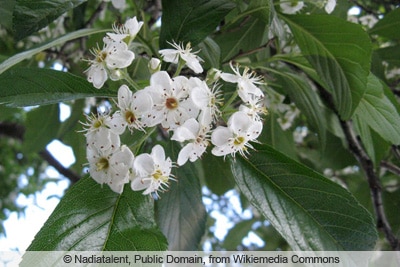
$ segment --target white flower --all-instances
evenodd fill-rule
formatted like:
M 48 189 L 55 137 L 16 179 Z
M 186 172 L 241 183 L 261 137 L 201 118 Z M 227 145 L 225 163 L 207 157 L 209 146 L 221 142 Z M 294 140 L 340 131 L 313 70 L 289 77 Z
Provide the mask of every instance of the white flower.
M 164 150 L 159 144 L 153 147 L 151 154 L 145 153 L 137 156 L 134 161 L 134 176 L 131 185 L 132 190 L 136 191 L 145 190 L 143 193 L 144 195 L 151 194 L 159 198 L 158 191 L 164 192 L 168 188 L 169 184 L 169 180 L 173 180 L 171 173 L 172 163 L 170 157 L 166 158 Z
M 115 145 L 113 141 L 120 134 L 124 131 L 120 127 L 116 127 L 112 125 L 111 117 L 107 114 L 101 114 L 97 116 L 93 115 L 87 117 L 88 122 L 82 123 L 84 127 L 86 127 L 83 131 L 87 133 L 85 133 L 87 145 L 95 145 L 103 149 L 108 149 L 111 145 Z
M 111 39 L 106 37 L 103 39 L 104 43 L 103 49 L 96 48 L 90 51 L 96 58 L 92 60 L 89 60 L 90 66 L 85 72 L 87 72 L 88 80 L 90 82 L 98 89 L 102 87 L 107 79 L 110 71 L 120 68 L 125 68 L 129 66 L 132 62 L 135 57 L 134 53 L 128 50 L 127 44 L 122 41 L 114 41 Z
M 202 81 L 196 77 L 192 77 L 188 80 L 191 84 L 192 89 L 190 94 L 190 98 L 194 104 L 200 111 L 199 118 L 199 122 L 203 125 L 208 125 L 215 121 L 221 112 L 217 106 L 222 104 L 221 95 L 218 89 L 218 86 L 214 86 L 212 90 L 207 86 L 206 82 Z
M 290 14 L 294 14 L 302 9 L 304 5 L 304 3 L 303 1 L 293 0 L 281 0 L 280 3 L 280 7 L 283 13 Z
M 185 61 L 187 66 L 196 73 L 202 73 L 203 69 L 200 63 L 200 61 L 204 61 L 203 60 L 195 54 L 199 52 L 191 52 L 191 46 L 190 42 L 187 44 L 185 49 L 183 48 L 183 44 L 182 46 L 175 43 L 168 43 L 176 49 L 164 49 L 159 51 L 160 55 L 161 54 L 164 61 L 176 64 L 178 64 L 180 58 L 181 59 Z
M 363 16 L 359 18 L 360 23 L 368 28 L 372 28 L 378 21 L 378 20 L 375 16 L 371 15 L 368 14 L 368 15 Z
M 329 0 L 325 1 L 326 3 L 325 7 L 325 11 L 329 14 L 332 13 L 335 8 L 336 4 L 336 0 Z
M 230 154 L 234 156 L 237 151 L 244 157 L 248 147 L 251 148 L 253 147 L 248 143 L 251 141 L 255 141 L 260 134 L 262 130 L 262 122 L 253 120 L 245 113 L 241 111 L 237 111 L 228 119 L 227 127 L 221 126 L 217 127 L 213 132 L 211 136 L 211 141 L 215 146 L 212 150 L 212 154 L 218 156 L 224 156 Z
M 285 130 L 289 129 L 292 125 L 296 117 L 300 114 L 300 110 L 293 104 L 288 105 L 284 104 L 280 104 L 278 107 L 278 109 L 282 114 L 283 112 L 283 117 L 278 118 L 277 120 L 283 130 Z
M 177 163 L 181 166 L 185 164 L 188 159 L 193 162 L 202 156 L 206 149 L 209 143 L 207 136 L 209 129 L 208 125 L 206 126 L 201 125 L 200 123 L 193 118 L 186 121 L 183 125 L 179 127 L 175 130 L 171 140 L 175 140 L 179 142 L 190 141 L 179 151 Z
M 125 38 L 128 37 L 130 38 L 127 41 L 128 45 L 132 39 L 133 40 L 136 36 L 144 23 L 143 21 L 140 22 L 139 23 L 135 15 L 135 17 L 128 19 L 125 23 L 125 24 L 117 26 L 115 23 L 113 26 L 114 33 L 107 33 L 108 36 L 115 41 L 119 41 L 126 40 Z
M 129 178 L 130 170 L 132 166 L 134 158 L 133 154 L 130 149 L 123 145 L 124 146 L 119 147 L 114 145 L 107 149 L 102 149 L 96 146 L 90 146 L 90 144 L 87 148 L 87 157 L 89 164 L 89 172 L 91 176 L 94 180 L 100 184 L 108 184 L 113 191 L 121 194 L 123 190 L 124 184 L 129 182 Z
M 254 84 L 264 84 L 261 82 L 262 78 L 258 76 L 255 76 L 255 72 L 248 72 L 251 70 L 246 66 L 242 74 L 240 75 L 239 66 L 233 67 L 232 62 L 230 62 L 231 68 L 235 74 L 225 73 L 220 74 L 221 79 L 227 82 L 234 83 L 238 83 L 238 95 L 244 102 L 248 102 L 253 101 L 258 98 L 263 98 L 264 95 L 261 89 Z
M 152 105 L 152 100 L 149 94 L 148 94 L 142 90 L 138 91 L 133 94 L 131 90 L 126 85 L 122 85 L 118 91 L 118 106 L 120 110 L 114 113 L 111 120 L 111 125 L 116 128 L 121 127 L 123 132 L 127 126 L 131 132 L 134 128 L 144 131 L 141 119 L 143 114 L 151 109 Z
M 246 113 L 252 120 L 257 121 L 261 121 L 261 115 L 269 114 L 265 106 L 260 102 L 254 102 L 256 101 L 247 103 L 247 105 L 240 105 L 239 107 L 239 111 L 242 111 Z
M 172 81 L 168 74 L 166 71 L 161 71 L 152 75 L 150 79 L 150 85 L 143 90 L 150 94 L 153 102 L 152 110 L 146 113 L 143 118 L 144 126 L 154 126 L 159 123 L 161 123 L 162 127 L 166 129 L 174 130 L 180 125 L 184 123 L 187 119 L 196 117 L 199 111 L 194 105 L 189 97 L 190 89 L 188 79 L 182 76 L 175 77 Z

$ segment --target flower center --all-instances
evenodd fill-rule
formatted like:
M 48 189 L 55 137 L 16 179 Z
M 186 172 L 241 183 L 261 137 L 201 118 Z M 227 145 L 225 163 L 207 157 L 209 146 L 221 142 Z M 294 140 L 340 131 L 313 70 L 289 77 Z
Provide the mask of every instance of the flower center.
M 103 170 L 108 169 L 109 165 L 109 163 L 108 159 L 103 157 L 104 158 L 102 158 L 95 164 L 97 168 L 96 167 L 96 171 L 100 171 Z
M 165 104 L 167 108 L 172 110 L 177 108 L 178 106 L 178 100 L 177 102 L 176 98 L 171 97 L 166 99 L 166 103 Z
M 164 176 L 163 175 L 162 171 L 159 169 L 157 169 L 152 175 L 154 179 L 159 180 L 164 183 L 168 181 L 168 177 Z
M 103 120 L 101 119 L 96 118 L 94 122 L 93 123 L 93 127 L 96 129 L 100 128 L 100 126 L 101 128 L 103 124 Z
M 235 138 L 234 141 L 234 145 L 237 146 L 238 146 L 244 143 L 245 142 L 245 138 L 241 136 L 239 136 Z
M 103 62 L 106 58 L 107 56 L 107 52 L 103 51 L 98 51 L 96 57 L 96 61 L 99 63 Z
M 130 124 L 134 123 L 136 120 L 135 114 L 133 112 L 129 111 L 125 112 L 125 117 L 126 121 Z

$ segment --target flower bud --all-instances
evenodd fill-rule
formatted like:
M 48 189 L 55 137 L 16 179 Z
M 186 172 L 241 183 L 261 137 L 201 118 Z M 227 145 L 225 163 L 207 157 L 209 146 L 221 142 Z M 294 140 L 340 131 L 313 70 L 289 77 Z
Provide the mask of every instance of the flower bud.
M 148 66 L 148 67 L 150 71 L 152 74 L 156 72 L 160 71 L 161 67 L 161 61 L 157 58 L 153 58 L 149 61 Z

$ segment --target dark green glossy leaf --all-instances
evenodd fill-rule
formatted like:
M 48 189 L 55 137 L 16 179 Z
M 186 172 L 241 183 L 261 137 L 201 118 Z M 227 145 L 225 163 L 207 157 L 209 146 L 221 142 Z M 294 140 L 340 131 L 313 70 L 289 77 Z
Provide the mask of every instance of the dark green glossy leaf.
M 400 128 L 398 127 L 400 124 L 400 116 L 396 107 L 385 94 L 384 85 L 382 82 L 371 73 L 368 79 L 367 90 L 355 112 L 355 116 L 364 122 L 381 136 L 385 140 L 396 145 L 400 144 Z
M 169 191 L 161 195 L 161 199 L 157 201 L 157 221 L 160 228 L 168 240 L 169 245 L 168 250 L 178 251 L 193 250 L 197 250 L 201 239 L 205 231 L 206 217 L 206 212 L 202 200 L 202 196 L 199 178 L 199 172 L 195 164 L 188 162 L 186 164 L 175 169 L 174 174 L 177 180 L 176 182 L 171 182 Z M 178 150 L 176 143 L 170 142 L 167 149 L 167 154 L 173 159 L 177 159 Z
M 59 106 L 56 104 L 52 105 L 42 106 L 34 109 L 27 114 L 27 118 L 25 126 L 25 130 L 23 148 L 24 152 L 38 152 L 44 149 L 46 145 L 56 137 L 60 126 L 59 117 Z
M 346 21 L 333 16 L 323 15 L 297 15 L 283 17 L 288 24 L 301 50 L 304 55 L 315 69 L 322 80 L 327 86 L 334 99 L 334 102 L 342 119 L 349 119 L 358 105 L 364 93 L 370 66 L 371 52 L 372 46 L 369 37 L 363 29 L 358 25 Z
M 11 106 L 24 106 L 41 105 L 54 103 L 93 96 L 104 97 L 116 97 L 117 93 L 106 89 L 96 89 L 85 79 L 67 72 L 62 72 L 48 69 L 30 68 L 16 68 L 7 71 L 0 75 L 0 103 L 5 103 Z
M 236 161 L 232 161 L 231 167 L 239 188 L 256 208 L 267 218 L 274 227 L 286 240 L 293 250 L 303 250 L 307 251 L 320 250 L 369 250 L 374 247 L 377 237 L 374 222 L 369 212 L 357 202 L 355 198 L 344 188 L 301 164 L 295 161 L 266 145 L 255 145 L 256 151 L 251 151 L 248 160 L 237 156 Z
M 385 16 L 384 18 L 379 20 L 369 32 L 371 34 L 377 34 L 381 36 L 385 37 L 389 39 L 400 39 L 400 34 L 399 30 L 400 24 L 400 9 L 396 8 Z
M 24 0 L 17 0 L 13 16 L 13 23 L 14 35 L 16 40 L 20 40 L 29 35 L 43 28 L 49 24 L 54 20 L 64 13 L 86 1 L 84 0 L 38 0 L 34 1 Z
M 131 251 L 152 250 L 161 251 L 166 249 L 167 242 L 155 223 L 153 210 L 154 206 L 153 200 L 149 196 L 145 196 L 138 192 L 132 191 L 128 184 L 121 195 L 114 192 L 107 186 L 101 186 L 89 177 L 84 177 L 69 189 L 52 214 L 38 233 L 27 251 L 67 251 L 71 250 L 80 251 L 103 251 L 114 250 Z
M 168 47 L 168 42 L 185 42 L 183 43 L 191 42 L 192 46 L 196 46 L 200 42 L 216 29 L 226 14 L 236 6 L 231 1 L 225 0 L 163 0 L 162 5 L 163 9 L 162 24 L 160 36 L 160 48 L 164 48 Z

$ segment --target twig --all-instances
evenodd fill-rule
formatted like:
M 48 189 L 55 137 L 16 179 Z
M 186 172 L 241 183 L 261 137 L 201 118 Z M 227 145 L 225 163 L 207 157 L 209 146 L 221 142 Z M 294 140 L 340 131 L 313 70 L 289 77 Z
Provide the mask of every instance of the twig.
M 39 154 L 49 165 L 53 167 L 62 175 L 69 179 L 73 183 L 77 182 L 81 178 L 76 173 L 69 169 L 64 167 L 58 160 L 54 158 L 48 150 L 45 149 L 39 152 Z M 16 123 L 0 122 L 0 136 L 3 135 L 16 139 L 22 142 L 24 136 L 25 130 L 24 126 Z
M 377 222 L 377 228 L 383 232 L 387 241 L 393 250 L 400 251 L 400 242 L 394 234 L 388 221 L 384 209 L 382 195 L 382 189 L 379 178 L 374 169 L 373 163 L 363 147 L 360 140 L 354 134 L 352 125 L 350 121 L 344 121 L 340 119 L 340 123 L 349 147 L 349 149 L 355 157 L 364 171 L 366 176 L 369 187 Z M 322 87 L 318 85 L 317 86 L 321 96 L 329 108 L 330 108 L 339 116 L 334 104 L 331 94 Z
M 360 164 L 366 175 L 369 186 L 373 204 L 375 213 L 377 218 L 377 228 L 383 231 L 388 242 L 393 250 L 400 250 L 400 243 L 396 236 L 393 233 L 389 223 L 386 216 L 384 209 L 382 195 L 382 190 L 379 178 L 376 174 L 374 169 L 372 160 L 368 156 L 357 138 L 353 132 L 352 127 L 349 121 L 341 121 L 340 122 L 348 143 L 350 151 L 352 152 Z
M 400 176 L 400 167 L 397 166 L 390 162 L 385 161 L 381 161 L 380 166 L 397 175 Z
M 49 165 L 53 167 L 62 175 L 66 177 L 73 183 L 77 182 L 80 178 L 76 173 L 69 169 L 64 167 L 58 160 L 54 158 L 52 154 L 46 149 L 43 150 L 39 152 L 39 154 Z

